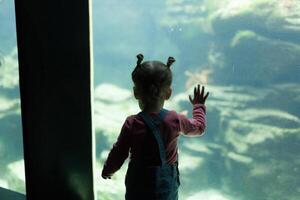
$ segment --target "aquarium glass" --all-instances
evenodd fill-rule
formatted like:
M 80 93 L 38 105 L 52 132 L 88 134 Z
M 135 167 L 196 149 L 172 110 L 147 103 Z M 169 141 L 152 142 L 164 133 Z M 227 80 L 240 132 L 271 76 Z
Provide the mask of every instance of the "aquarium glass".
M 179 140 L 179 163 L 181 183 L 178 199 L 188 200 L 300 200 L 300 16 L 300 1 L 296 0 L 127 0 L 120 1 L 111 0 L 93 0 L 94 89 L 94 118 L 96 138 L 96 150 L 97 164 L 95 178 L 96 191 L 99 200 L 119 200 L 124 199 L 125 190 L 124 181 L 128 160 L 110 181 L 102 179 L 100 174 L 105 160 L 109 151 L 119 135 L 120 129 L 127 116 L 140 112 L 132 93 L 131 73 L 136 64 L 136 55 L 143 52 L 145 60 L 160 60 L 166 62 L 169 55 L 175 57 L 176 61 L 172 67 L 174 77 L 172 86 L 173 90 L 172 98 L 166 102 L 165 108 L 186 113 L 191 116 L 192 107 L 188 100 L 188 95 L 192 93 L 192 88 L 197 84 L 205 85 L 210 94 L 206 103 L 207 109 L 207 128 L 203 137 L 189 137 L 181 136 Z
M 18 61 L 17 51 L 16 32 L 15 16 L 14 1 L 10 0 L 0 0 L 0 187 L 5 188 L 22 193 L 25 193 L 25 175 L 23 153 L 23 144 L 21 120 L 21 112 L 20 103 L 19 84 Z

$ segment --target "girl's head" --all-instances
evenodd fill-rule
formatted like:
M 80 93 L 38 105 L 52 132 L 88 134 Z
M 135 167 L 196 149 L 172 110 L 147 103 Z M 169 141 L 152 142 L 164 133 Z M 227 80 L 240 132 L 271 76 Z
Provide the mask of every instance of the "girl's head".
M 175 61 L 174 57 L 169 57 L 168 62 L 165 64 L 159 61 L 147 61 L 143 62 L 143 56 L 144 55 L 140 54 L 136 56 L 138 60 L 136 66 L 132 73 L 132 79 L 134 83 L 134 93 L 135 97 L 139 100 L 140 106 L 144 108 L 144 107 L 148 106 L 150 107 L 158 104 L 159 103 L 163 103 L 163 101 L 168 99 L 171 95 L 172 71 L 171 73 L 170 67 Z

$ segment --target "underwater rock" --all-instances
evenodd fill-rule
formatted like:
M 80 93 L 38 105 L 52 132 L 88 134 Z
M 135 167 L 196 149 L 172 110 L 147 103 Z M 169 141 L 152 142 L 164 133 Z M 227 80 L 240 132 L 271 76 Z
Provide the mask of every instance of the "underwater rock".
M 6 89 L 12 89 L 18 87 L 19 83 L 18 64 L 17 52 L 17 48 L 15 48 L 7 55 L 3 55 L 2 59 L 1 57 L 0 60 L 0 87 Z
M 8 164 L 6 163 L 10 163 L 20 159 L 23 157 L 23 148 L 21 120 L 20 99 L 10 99 L 4 96 L 0 95 L 0 159 L 0 170 Z
M 209 190 L 205 190 L 198 192 L 187 198 L 187 200 L 199 200 L 203 199 L 208 200 L 234 200 L 237 198 L 231 197 L 227 196 L 229 195 L 223 194 L 222 193 L 222 192 L 214 190 L 215 189 L 207 189 Z
M 267 37 L 275 37 L 280 39 L 289 41 L 291 40 L 300 42 L 298 35 L 300 30 L 300 2 L 296 0 L 284 0 L 280 1 L 274 0 L 224 0 L 220 1 L 216 0 L 204 1 L 187 1 L 169 0 L 167 4 L 167 13 L 168 13 L 162 21 L 162 25 L 167 27 L 185 27 L 185 25 L 196 25 L 204 33 L 214 33 L 230 38 L 239 30 L 251 30 Z
M 239 31 L 235 34 L 230 43 L 230 46 L 224 54 L 226 58 L 226 67 L 215 72 L 214 75 L 216 80 L 224 79 L 224 74 L 226 74 L 226 82 L 233 84 L 255 85 L 258 86 L 282 83 L 299 83 L 300 81 L 299 75 L 300 69 L 300 45 L 275 39 L 266 38 L 248 30 Z
M 0 67 L 4 65 L 4 59 L 2 54 L 0 54 Z
M 207 102 L 208 113 L 208 117 L 215 117 L 210 115 L 210 109 L 217 109 L 219 112 L 218 117 L 220 118 L 219 125 L 224 133 L 228 133 L 228 137 L 235 132 L 240 137 L 244 137 L 241 141 L 237 141 L 237 143 L 245 142 L 251 144 L 257 144 L 263 142 L 267 139 L 275 139 L 279 137 L 283 137 L 286 135 L 295 135 L 300 132 L 300 108 L 294 111 L 299 115 L 280 109 L 276 108 L 276 106 L 282 103 L 275 100 L 277 98 L 282 98 L 280 92 L 276 92 L 281 88 L 280 85 L 276 85 L 266 88 L 258 88 L 246 86 L 217 86 L 209 85 L 205 88 L 211 93 L 210 98 Z M 181 98 L 175 97 L 180 105 L 186 107 L 188 101 L 182 98 Z M 299 89 L 296 88 L 297 84 L 294 84 L 295 87 L 290 86 L 290 91 L 285 91 L 288 93 L 292 93 L 297 94 Z M 299 95 L 294 97 L 295 105 L 300 103 Z M 192 91 L 190 89 L 186 94 L 186 95 Z M 274 94 L 278 94 L 278 96 L 274 98 Z M 294 99 L 288 99 L 289 102 Z M 232 141 L 236 140 L 235 136 Z M 263 105 L 267 103 L 267 107 Z M 272 100 L 270 97 L 272 94 Z
M 207 85 L 206 88 L 210 92 L 210 96 L 206 103 L 207 109 L 207 129 L 205 134 L 199 139 L 193 139 L 182 137 L 181 142 L 180 155 L 187 155 L 193 157 L 200 157 L 202 162 L 187 172 L 183 172 L 184 176 L 191 176 L 197 177 L 199 185 L 209 187 L 240 196 L 244 199 L 254 199 L 258 196 L 262 199 L 267 199 L 271 197 L 274 199 L 294 199 L 299 194 L 297 191 L 289 192 L 290 185 L 296 185 L 300 177 L 298 166 L 300 162 L 300 157 L 298 157 L 300 137 L 300 111 L 299 84 L 280 84 L 262 88 L 249 86 L 227 86 Z M 188 109 L 189 103 L 183 97 L 192 92 L 192 88 L 186 92 L 178 95 L 174 98 L 181 107 L 181 109 Z M 184 177 L 183 182 L 186 184 L 192 184 L 188 177 Z M 194 186 L 192 190 L 201 190 L 201 187 Z M 262 188 L 258 188 L 257 183 L 265 186 Z M 277 193 L 272 193 L 272 188 L 276 188 Z M 285 96 L 281 94 L 294 94 L 289 96 Z M 246 184 L 239 184 L 242 180 Z
M 274 0 L 246 0 L 244 1 L 232 0 L 225 3 L 219 3 L 215 10 L 208 14 L 215 38 L 215 45 L 211 50 L 208 59 L 209 64 L 213 66 L 214 72 L 212 77 L 216 84 L 237 84 L 261 86 L 265 85 L 281 83 L 299 83 L 300 61 L 300 2 L 291 0 L 278 1 Z M 219 55 L 219 61 L 215 63 L 214 55 Z
M 167 0 L 167 13 L 161 24 L 165 28 L 175 29 L 170 36 L 171 40 L 180 47 L 179 56 L 184 64 L 184 68 L 179 67 L 175 69 L 175 73 L 187 73 L 186 85 L 190 86 L 196 83 L 195 78 L 201 83 L 207 82 L 213 84 L 239 84 L 257 86 L 263 86 L 271 84 L 284 83 L 300 83 L 300 36 L 300 1 L 294 0 L 254 0 L 194 1 L 185 1 Z M 208 76 L 197 72 L 203 70 L 204 66 L 208 66 L 211 71 Z M 186 56 L 186 52 L 189 52 L 189 56 Z M 183 31 L 175 31 L 179 29 Z
M 0 168 L 1 170 L 0 187 L 15 191 L 17 191 L 24 194 L 26 193 L 25 188 L 25 176 L 24 163 L 24 159 L 10 163 L 7 163 L 7 165 L 3 165 L 0 162 L 1 167 Z
M 0 119 L 0 170 L 1 172 L 0 187 L 8 188 L 9 189 L 13 189 L 20 192 L 25 192 L 25 181 L 23 178 L 22 173 L 24 174 L 25 169 L 24 168 L 24 162 L 19 162 L 20 159 L 23 159 L 23 143 L 22 139 L 23 139 L 22 135 L 20 115 L 10 115 Z
M 170 0 L 168 3 L 167 14 L 162 21 L 162 26 L 167 28 L 182 29 L 182 32 L 176 32 L 172 33 L 173 42 L 180 46 L 180 54 L 181 58 L 185 64 L 185 70 L 189 70 L 194 76 L 188 76 L 186 83 L 189 87 L 198 73 L 196 71 L 204 70 L 205 66 L 209 66 L 208 70 L 213 71 L 209 75 L 209 83 L 218 84 L 238 84 L 260 86 L 271 84 L 284 83 L 299 83 L 300 61 L 300 1 L 292 0 L 256 0 L 190 1 L 182 1 Z M 207 82 L 202 73 L 202 78 L 196 78 L 201 82 Z M 190 52 L 187 59 L 186 52 Z
M 127 100 L 133 96 L 131 91 L 118 87 L 115 85 L 107 83 L 105 83 L 98 85 L 95 89 L 94 94 L 94 98 L 95 100 L 99 100 L 107 102 L 115 103 L 119 103 Z
M 296 0 L 285 0 L 281 1 L 273 0 L 242 0 L 244 1 L 236 0 L 227 0 L 225 4 L 224 1 L 222 5 L 211 14 L 211 21 L 213 29 L 216 34 L 220 34 L 228 36 L 229 38 L 236 34 L 237 31 L 242 30 L 251 30 L 259 34 L 269 38 L 275 38 L 286 41 L 300 42 L 298 35 L 300 31 L 300 2 Z

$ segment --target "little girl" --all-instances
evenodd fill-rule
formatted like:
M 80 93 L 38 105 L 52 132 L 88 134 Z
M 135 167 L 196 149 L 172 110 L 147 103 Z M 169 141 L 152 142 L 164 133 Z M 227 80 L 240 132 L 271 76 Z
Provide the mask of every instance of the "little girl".
M 138 101 L 141 112 L 135 115 L 129 116 L 124 123 L 119 136 L 116 142 L 113 146 L 104 165 L 102 176 L 104 179 L 109 178 L 120 168 L 130 152 L 130 160 L 125 180 L 126 191 L 125 200 L 178 200 L 178 188 L 180 184 L 178 166 L 177 139 L 181 132 L 187 135 L 203 135 L 206 124 L 205 118 L 206 108 L 204 104 L 209 94 L 204 95 L 204 85 L 200 91 L 200 85 L 194 88 L 194 97 L 189 96 L 189 100 L 193 105 L 193 118 L 190 119 L 173 111 L 169 111 L 163 108 L 164 102 L 170 98 L 172 91 L 171 87 L 172 75 L 170 68 L 175 59 L 173 57 L 169 57 L 167 64 L 157 61 L 146 61 L 142 63 L 143 55 L 139 53 L 137 64 L 132 73 L 132 79 L 134 83 L 133 91 L 135 97 Z

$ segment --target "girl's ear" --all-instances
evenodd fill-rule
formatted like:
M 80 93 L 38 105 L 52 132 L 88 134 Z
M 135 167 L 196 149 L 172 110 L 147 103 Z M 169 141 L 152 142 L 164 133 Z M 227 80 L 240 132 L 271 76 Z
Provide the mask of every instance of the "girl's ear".
M 139 99 L 139 97 L 136 87 L 134 85 L 133 89 L 134 97 L 137 99 Z
M 169 87 L 166 92 L 165 99 L 166 100 L 167 100 L 171 97 L 172 93 L 172 91 L 171 87 Z

